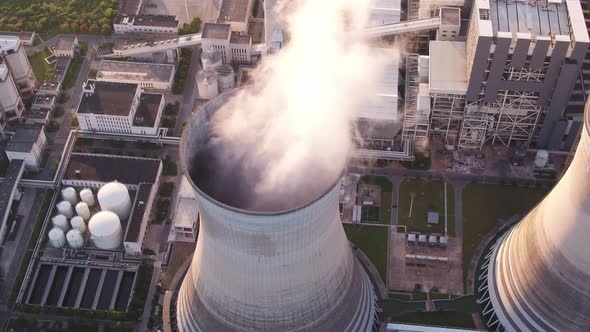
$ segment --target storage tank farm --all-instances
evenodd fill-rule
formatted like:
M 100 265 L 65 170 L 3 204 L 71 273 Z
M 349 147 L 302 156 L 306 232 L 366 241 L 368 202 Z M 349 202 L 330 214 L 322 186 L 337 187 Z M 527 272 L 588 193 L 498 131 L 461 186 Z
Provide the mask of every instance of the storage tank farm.
M 590 252 L 588 248 L 588 242 L 590 238 L 590 136 L 589 113 L 590 103 L 587 103 L 584 118 L 584 123 L 578 147 L 570 167 L 548 195 L 516 225 L 502 236 L 492 248 L 491 254 L 485 258 L 480 278 L 488 278 L 479 286 L 480 300 L 483 304 L 487 325 L 501 331 L 590 331 Z
M 177 326 L 182 331 L 372 331 L 375 314 L 375 294 L 370 281 L 354 254 L 341 225 L 338 206 L 340 174 L 299 195 L 272 195 L 277 201 L 252 203 L 253 186 L 247 185 L 253 175 L 236 163 L 236 169 L 225 178 L 218 171 L 222 162 L 217 152 L 224 147 L 210 145 L 209 120 L 217 109 L 241 89 L 237 89 L 218 96 L 195 113 L 181 139 L 180 156 L 183 171 L 194 190 L 199 204 L 201 222 L 195 253 L 179 292 L 177 307 Z M 226 191 L 228 183 L 235 185 Z

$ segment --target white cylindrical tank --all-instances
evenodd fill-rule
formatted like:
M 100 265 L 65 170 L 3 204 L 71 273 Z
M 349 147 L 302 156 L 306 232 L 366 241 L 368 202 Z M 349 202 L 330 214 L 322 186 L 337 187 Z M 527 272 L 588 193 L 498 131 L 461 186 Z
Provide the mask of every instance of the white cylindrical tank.
M 64 231 L 59 228 L 55 227 L 50 230 L 48 235 L 51 246 L 55 248 L 60 248 L 64 246 L 66 242 L 66 237 L 65 239 Z
M 93 193 L 91 189 L 87 188 L 86 188 L 80 191 L 80 200 L 88 205 L 88 207 L 92 207 L 95 203 L 95 201 Z
M 74 217 L 73 216 L 74 214 L 72 206 L 69 201 L 61 201 L 61 202 L 57 204 L 57 207 L 58 213 L 63 215 L 68 218 Z
M 84 239 L 81 232 L 75 229 L 71 229 L 66 235 L 66 239 L 68 244 L 70 248 L 75 249 L 79 249 L 83 247 L 84 245 Z
M 68 201 L 71 205 L 75 205 L 79 200 L 75 189 L 71 187 L 66 187 L 68 188 L 65 188 L 61 191 L 62 197 L 65 201 Z
M 77 215 L 81 217 L 85 220 L 91 219 L 90 218 L 91 215 L 90 210 L 87 204 L 83 202 L 78 202 L 80 203 L 76 204 L 75 208 Z
M 217 73 L 218 89 L 221 92 L 233 88 L 235 85 L 235 74 L 232 66 L 228 64 L 225 64 L 215 69 Z
M 222 59 L 222 55 L 220 51 L 215 49 L 211 47 L 211 48 L 204 50 L 203 51 L 201 57 L 203 69 L 207 70 L 208 69 L 214 70 L 223 64 Z
M 83 218 L 79 216 L 76 216 L 72 218 L 70 222 L 73 229 L 80 231 L 78 232 L 84 233 L 86 230 L 86 226 L 85 222 Z
M 218 92 L 217 75 L 215 71 L 208 69 L 202 70 L 197 73 L 196 78 L 199 95 L 201 99 L 211 99 L 217 96 Z
M 69 227 L 67 219 L 64 215 L 60 214 L 52 218 L 52 222 L 53 226 L 62 230 L 66 233 L 69 229 Z
M 110 211 L 101 211 L 93 216 L 88 224 L 88 228 L 95 246 L 100 249 L 115 249 L 119 247 L 122 241 L 123 232 L 119 217 L 114 213 Z M 100 202 L 100 195 L 99 200 Z
M 549 155 L 548 151 L 544 150 L 538 150 L 536 153 L 535 159 L 534 162 L 534 166 L 538 168 L 542 168 L 546 166 L 548 162 L 549 156 Z
M 132 204 L 127 187 L 123 184 L 115 181 L 105 184 L 98 192 L 97 196 L 99 204 L 102 210 L 114 212 L 119 218 L 121 220 L 127 219 L 132 209 Z

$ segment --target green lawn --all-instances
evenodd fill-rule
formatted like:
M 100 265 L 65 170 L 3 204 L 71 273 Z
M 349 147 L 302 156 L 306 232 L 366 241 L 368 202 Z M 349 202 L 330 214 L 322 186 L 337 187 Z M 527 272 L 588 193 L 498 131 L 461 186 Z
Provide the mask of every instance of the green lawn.
M 516 214 L 524 213 L 528 211 L 542 199 L 549 189 L 543 188 L 533 188 L 501 185 L 469 184 L 464 189 L 462 197 L 463 201 L 463 257 L 464 277 L 466 278 L 470 265 L 471 258 L 474 251 L 480 243 L 482 237 L 492 230 L 496 224 L 498 219 L 503 219 L 508 218 Z
M 410 323 L 414 324 L 438 326 L 472 329 L 476 327 L 473 322 L 471 314 L 469 313 L 453 311 L 435 311 L 431 312 L 416 312 L 406 313 L 392 318 L 392 323 Z
M 378 176 L 362 176 L 359 180 L 359 184 L 377 185 L 381 187 L 381 204 L 379 212 L 379 223 L 384 224 L 391 224 L 391 216 L 392 194 L 392 184 L 390 180 L 386 177 Z M 358 187 L 357 190 L 358 193 Z
M 47 48 L 44 48 L 43 50 L 32 55 L 32 56 L 27 57 L 32 67 L 34 73 L 38 81 L 47 80 L 51 78 L 54 72 L 54 66 L 47 63 L 44 59 L 45 58 L 51 55 L 51 54 Z
M 421 179 L 407 179 L 401 182 L 399 190 L 398 219 L 398 224 L 408 226 L 408 231 L 416 231 L 428 233 L 444 233 L 445 225 L 444 187 L 444 182 Z M 455 228 L 454 193 L 452 184 L 447 184 L 447 209 L 448 233 L 451 237 L 455 235 Z M 439 212 L 439 224 L 428 225 L 427 220 L 427 212 Z
M 387 265 L 388 227 L 380 226 L 359 225 L 347 224 L 342 224 L 349 240 L 362 250 L 365 255 L 370 259 L 380 273 L 384 282 L 386 279 Z
M 69 65 L 65 76 L 62 85 L 62 89 L 66 90 L 74 86 L 79 74 L 82 65 L 84 60 L 84 56 L 76 55 L 71 61 Z

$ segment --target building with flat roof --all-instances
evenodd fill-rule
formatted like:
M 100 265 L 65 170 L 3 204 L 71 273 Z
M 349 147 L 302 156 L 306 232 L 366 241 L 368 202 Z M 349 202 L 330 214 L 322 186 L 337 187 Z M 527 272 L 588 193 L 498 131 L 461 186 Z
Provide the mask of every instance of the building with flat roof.
M 82 97 L 78 106 L 77 113 L 80 129 L 88 131 L 93 131 L 147 135 L 153 136 L 157 134 L 159 122 L 165 101 L 162 94 L 144 93 L 141 87 L 134 83 L 122 83 L 88 80 L 84 86 Z
M 68 57 L 73 58 L 76 51 L 78 45 L 78 41 L 77 37 L 73 36 L 59 36 L 56 41 L 55 45 L 51 49 L 52 53 L 57 57 Z
M 242 63 L 251 63 L 251 51 L 252 43 L 251 36 L 232 31 L 230 24 L 212 23 L 205 23 L 203 27 L 202 38 L 202 45 L 203 49 L 208 49 L 212 48 L 217 50 L 221 53 L 223 63 L 229 63 L 233 62 Z
M 36 81 L 32 68 L 29 62 L 23 46 L 18 36 L 4 36 L 0 35 L 0 64 L 5 64 L 8 68 L 11 75 L 18 88 L 21 95 L 28 95 L 32 94 Z
M 47 144 L 47 140 L 43 126 L 17 126 L 11 140 L 8 141 L 5 151 L 9 160 L 24 160 L 27 170 L 32 171 L 37 171 L 40 169 L 44 150 Z
M 96 80 L 120 83 L 131 83 L 138 84 L 143 88 L 147 89 L 170 90 L 172 87 L 174 79 L 175 69 L 173 64 L 148 63 L 134 62 L 116 61 L 102 60 L 97 71 Z
M 195 242 L 197 238 L 198 216 L 198 204 L 193 190 L 187 179 L 183 175 L 178 191 L 176 201 L 176 206 L 174 207 L 173 224 L 168 241 Z
M 132 206 L 132 210 L 126 227 L 123 242 L 126 254 L 136 256 L 142 254 L 142 246 L 152 207 L 157 192 L 158 184 L 157 182 L 155 183 L 140 183 Z
M 179 23 L 175 16 L 167 15 L 120 15 L 116 17 L 113 25 L 115 33 L 132 33 L 155 34 L 177 34 Z
M 6 64 L 0 63 L 0 131 L 3 131 L 9 121 L 15 120 L 20 118 L 25 109 L 19 90 Z
M 29 46 L 33 46 L 36 35 L 36 33 L 35 32 L 25 31 L 18 31 L 20 32 L 12 31 L 0 31 L 0 36 L 14 36 L 18 37 L 22 45 Z
M 18 188 L 18 184 L 25 170 L 25 161 L 16 158 L 15 160 L 11 161 L 7 169 L 3 180 L 0 184 L 0 213 L 1 217 L 0 230 L 0 245 L 4 244 L 6 233 L 9 229 L 8 220 L 10 216 L 12 204 L 14 200 L 20 200 L 22 194 Z
M 387 24 L 398 23 L 401 19 L 401 0 L 376 0 L 372 2 L 372 7 L 370 10 L 370 14 L 368 26 L 377 26 Z
M 222 0 L 220 9 L 218 15 L 217 23 L 224 24 L 229 24 L 232 31 L 247 33 L 248 29 L 250 15 L 252 12 L 253 0 Z

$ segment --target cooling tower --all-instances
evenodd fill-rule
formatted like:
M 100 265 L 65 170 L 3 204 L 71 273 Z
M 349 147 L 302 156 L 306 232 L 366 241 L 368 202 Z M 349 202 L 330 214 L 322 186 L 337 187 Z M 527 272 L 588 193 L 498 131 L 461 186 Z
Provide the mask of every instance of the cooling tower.
M 375 296 L 371 282 L 354 255 L 342 227 L 338 207 L 340 173 L 311 188 L 301 188 L 304 195 L 293 195 L 283 192 L 273 195 L 272 199 L 256 197 L 249 182 L 255 175 L 237 165 L 229 165 L 227 160 L 216 158 L 216 152 L 224 146 L 211 146 L 208 121 L 219 107 L 238 90 L 233 90 L 216 98 L 196 112 L 182 137 L 180 150 L 182 167 L 194 190 L 199 204 L 201 220 L 196 250 L 180 290 L 177 305 L 177 324 L 180 331 L 368 331 L 373 328 L 375 312 Z M 228 172 L 221 174 L 222 164 L 228 166 Z
M 590 103 L 586 105 L 585 121 L 580 141 L 574 158 L 568 170 L 548 195 L 520 222 L 501 237 L 493 248 L 490 256 L 486 257 L 481 278 L 488 277 L 478 289 L 483 294 L 480 299 L 484 304 L 484 314 L 488 311 L 486 318 L 489 325 L 508 331 L 590 331 L 590 258 L 587 241 L 590 235 L 590 136 L 588 119 Z

